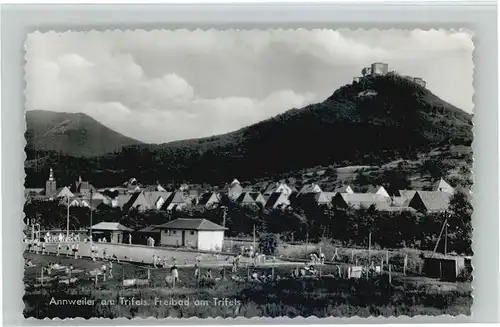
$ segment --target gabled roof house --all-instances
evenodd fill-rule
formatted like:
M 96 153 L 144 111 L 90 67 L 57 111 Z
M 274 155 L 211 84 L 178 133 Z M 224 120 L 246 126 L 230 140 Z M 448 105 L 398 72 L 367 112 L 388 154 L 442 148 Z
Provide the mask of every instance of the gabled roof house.
M 441 212 L 446 211 L 449 207 L 450 200 L 452 196 L 450 193 L 442 191 L 417 191 L 409 203 L 408 206 L 413 208 L 418 211 L 423 212 Z

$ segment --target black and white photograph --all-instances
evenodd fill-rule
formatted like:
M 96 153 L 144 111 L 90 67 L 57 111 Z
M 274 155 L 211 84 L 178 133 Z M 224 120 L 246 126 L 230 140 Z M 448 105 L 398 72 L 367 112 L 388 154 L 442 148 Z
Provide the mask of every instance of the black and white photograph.
M 470 316 L 473 299 L 472 275 L 473 155 L 474 70 L 472 34 L 466 30 L 452 29 L 245 29 L 100 30 L 28 33 L 25 42 L 25 159 L 23 247 L 24 318 L 178 318 L 329 317 Z

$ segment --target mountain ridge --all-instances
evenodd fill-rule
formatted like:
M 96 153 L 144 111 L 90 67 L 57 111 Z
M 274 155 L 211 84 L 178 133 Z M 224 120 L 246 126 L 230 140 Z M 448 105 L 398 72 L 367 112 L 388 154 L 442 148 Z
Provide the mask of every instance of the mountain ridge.
M 244 179 L 256 178 L 319 165 L 333 166 L 369 164 L 377 165 L 400 158 L 413 157 L 444 145 L 469 145 L 472 141 L 472 115 L 444 101 L 425 88 L 397 75 L 389 75 L 363 79 L 341 87 L 324 101 L 297 109 L 292 109 L 276 116 L 229 133 L 196 139 L 182 140 L 159 144 L 139 144 L 127 145 L 92 161 L 89 166 L 115 175 L 123 180 L 133 176 L 143 181 L 170 180 L 203 180 L 209 182 L 217 182 L 239 176 Z
M 43 110 L 31 110 L 26 112 L 26 123 L 27 128 L 25 134 L 28 148 L 35 150 L 46 150 L 59 152 L 70 155 L 77 156 L 97 156 L 106 154 L 127 145 L 136 144 L 141 142 L 123 135 L 113 130 L 86 114 L 81 113 L 58 112 Z M 103 138 L 107 142 L 102 142 Z

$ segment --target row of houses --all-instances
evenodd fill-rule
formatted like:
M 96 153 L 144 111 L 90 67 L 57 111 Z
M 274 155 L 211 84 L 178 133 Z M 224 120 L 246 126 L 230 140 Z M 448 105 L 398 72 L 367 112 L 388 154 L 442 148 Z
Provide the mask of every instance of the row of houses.
M 282 182 L 264 184 L 259 186 L 243 186 L 236 178 L 221 189 L 215 190 L 207 186 L 203 187 L 184 184 L 174 191 L 168 191 L 159 184 L 142 186 L 134 177 L 127 181 L 120 186 L 97 189 L 80 177 L 73 185 L 57 188 L 52 169 L 51 168 L 45 189 L 26 189 L 27 199 L 60 199 L 61 203 L 73 207 L 87 207 L 95 209 L 102 205 L 127 211 L 131 209 L 143 210 L 165 210 L 170 211 L 181 210 L 189 206 L 197 205 L 212 209 L 222 205 L 228 201 L 232 201 L 243 206 L 254 206 L 259 208 L 276 209 L 291 207 L 302 207 L 314 205 L 323 205 L 341 208 L 354 207 L 352 208 L 371 207 L 381 211 L 409 211 L 432 212 L 444 211 L 448 208 L 450 199 L 455 190 L 452 186 L 442 179 L 436 183 L 431 191 L 413 190 L 401 190 L 396 194 L 390 195 L 383 186 L 374 186 L 363 192 L 357 192 L 349 185 L 344 185 L 332 190 L 323 190 L 319 184 L 313 183 L 304 185 L 299 189 L 292 185 Z

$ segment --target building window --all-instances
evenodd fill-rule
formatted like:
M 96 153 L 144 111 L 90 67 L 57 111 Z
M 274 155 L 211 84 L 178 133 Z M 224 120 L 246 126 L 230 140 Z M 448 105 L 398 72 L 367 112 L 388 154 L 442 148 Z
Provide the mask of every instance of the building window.
M 190 234 L 193 235 L 194 235 L 194 231 L 191 231 Z
M 176 235 L 176 231 L 175 230 L 171 232 L 173 233 L 171 234 Z

